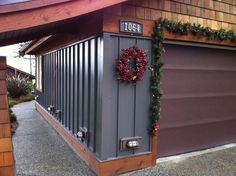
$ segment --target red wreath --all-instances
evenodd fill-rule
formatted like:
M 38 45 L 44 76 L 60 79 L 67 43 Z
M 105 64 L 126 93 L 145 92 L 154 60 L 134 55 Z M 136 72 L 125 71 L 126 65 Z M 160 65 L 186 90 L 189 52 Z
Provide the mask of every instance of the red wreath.
M 139 80 L 143 77 L 146 70 L 147 62 L 148 64 L 147 54 L 141 49 L 135 46 L 125 49 L 122 49 L 122 53 L 120 58 L 117 63 L 117 65 L 116 67 L 119 73 L 119 75 L 118 79 L 125 81 L 131 82 L 135 82 Z M 133 66 L 131 66 L 131 61 L 135 61 L 134 62 Z

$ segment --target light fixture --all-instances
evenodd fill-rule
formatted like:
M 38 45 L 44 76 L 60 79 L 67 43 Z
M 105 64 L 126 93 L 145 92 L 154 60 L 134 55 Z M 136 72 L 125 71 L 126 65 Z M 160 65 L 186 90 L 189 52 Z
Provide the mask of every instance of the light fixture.
M 128 142 L 127 145 L 130 149 L 131 148 L 139 146 L 139 142 L 135 140 L 132 141 L 132 140 Z
M 81 141 L 83 142 L 88 139 L 88 131 L 86 127 L 80 127 L 80 129 L 77 133 L 77 138 Z
M 140 147 L 141 145 L 141 141 L 142 137 L 138 136 L 134 136 L 136 137 L 126 137 L 121 139 L 120 142 L 120 151 L 135 149 Z
M 55 111 L 55 106 L 51 105 L 47 108 L 48 110 L 49 111 L 54 113 Z

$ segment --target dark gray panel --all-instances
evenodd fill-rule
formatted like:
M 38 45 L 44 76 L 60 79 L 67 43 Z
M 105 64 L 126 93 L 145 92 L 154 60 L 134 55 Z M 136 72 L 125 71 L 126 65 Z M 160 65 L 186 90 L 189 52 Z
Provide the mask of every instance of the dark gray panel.
M 151 62 L 151 55 L 152 49 L 151 40 L 142 38 L 138 39 L 134 37 L 124 37 L 116 35 L 104 34 L 104 55 L 104 66 L 103 83 L 102 81 L 103 89 L 102 100 L 103 104 L 102 119 L 101 123 L 102 127 L 101 134 L 102 138 L 99 141 L 99 137 L 96 138 L 102 145 L 99 151 L 101 160 L 120 156 L 126 156 L 135 153 L 150 152 L 150 138 L 148 129 L 149 125 L 150 91 L 150 71 L 147 70 L 143 79 L 135 84 L 117 81 L 117 75 L 115 67 L 116 65 L 116 61 L 120 56 L 121 50 L 135 45 L 148 51 L 149 62 Z M 139 149 L 119 152 L 119 143 L 121 138 L 126 137 L 133 137 L 136 136 L 142 136 L 142 144 Z M 100 134 L 99 130 L 95 131 Z
M 46 110 L 47 108 L 50 104 L 50 98 L 51 100 L 50 91 L 50 59 L 49 61 L 50 58 L 48 54 L 47 56 L 47 71 L 48 79 L 46 79 L 46 84 L 48 85 L 47 88 L 46 93 L 47 99 Z
M 57 52 L 54 52 L 55 62 L 55 109 L 58 109 L 58 59 Z M 58 118 L 56 115 L 54 116 L 57 118 Z
M 118 117 L 118 140 L 125 137 L 133 137 L 134 135 L 134 127 L 135 109 L 134 111 L 135 103 L 135 84 L 128 84 L 124 82 L 120 82 L 119 85 L 119 95 L 118 112 L 119 110 Z M 136 39 L 130 38 L 120 38 L 120 54 L 122 53 L 121 50 L 127 48 L 134 46 L 136 43 Z M 118 152 L 118 156 L 122 156 L 130 154 L 133 154 L 133 151 L 121 151 L 123 152 Z
M 78 102 L 78 90 L 79 88 L 78 83 L 78 68 L 79 70 L 78 63 L 78 45 L 75 45 L 74 48 L 74 104 L 73 102 L 74 108 L 74 117 L 73 121 L 74 129 L 74 133 L 75 135 L 78 131 L 78 117 L 79 119 L 78 112 L 79 105 Z
M 51 57 L 52 61 L 52 68 L 53 66 L 52 71 L 52 95 L 53 93 L 52 101 L 52 105 L 56 106 L 56 58 L 55 54 L 57 53 L 53 52 L 52 55 L 52 59 Z
M 60 84 L 61 82 L 60 87 L 61 87 L 60 90 L 61 97 L 60 98 L 61 101 L 60 106 L 61 113 L 60 114 L 61 119 L 61 123 L 64 124 L 64 105 L 63 107 L 64 103 L 64 58 L 63 51 L 62 49 L 59 51 L 60 55 L 60 63 L 61 61 L 60 68 L 60 73 L 61 79 Z
M 83 64 L 84 66 L 83 57 L 83 43 L 80 43 L 79 46 L 79 98 L 78 96 L 79 100 L 79 119 L 78 128 L 82 127 L 83 123 L 83 109 L 84 105 L 83 100 Z
M 96 101 L 97 105 L 96 112 L 96 127 L 95 125 L 96 131 L 95 146 L 96 146 L 95 150 L 97 157 L 98 155 L 101 159 L 103 157 L 101 154 L 103 146 L 102 145 L 102 134 L 103 136 L 102 129 L 102 125 L 103 121 L 102 116 L 102 106 L 103 108 L 102 102 L 103 104 L 102 97 L 102 93 L 103 87 L 102 83 L 103 79 L 103 50 L 103 39 L 102 37 L 98 37 L 97 40 L 97 50 L 96 69 Z
M 84 44 L 84 79 L 83 77 L 84 81 L 84 86 L 83 84 L 84 88 L 83 87 L 84 91 L 84 108 L 83 119 L 84 117 L 83 126 L 87 128 L 88 128 L 88 90 L 89 92 L 88 81 L 89 76 L 88 71 L 88 59 L 89 61 L 88 55 L 89 57 L 88 53 L 89 45 L 88 47 L 88 42 L 87 40 Z
M 150 70 L 147 69 L 143 78 L 141 81 L 137 82 L 136 87 L 136 97 L 135 104 L 136 102 L 135 109 L 135 130 L 135 136 L 141 136 L 142 138 L 142 144 L 140 148 L 136 150 L 135 149 L 135 153 L 150 151 L 150 136 L 148 130 L 149 126 L 150 112 L 150 78 L 151 74 Z M 150 40 L 146 39 L 138 39 L 137 42 L 137 46 L 141 48 L 147 53 L 148 57 L 148 63 L 150 66 L 152 55 L 152 43 Z
M 119 149 L 118 140 L 118 130 L 117 132 L 118 118 L 118 93 L 119 90 L 117 76 L 115 68 L 115 63 L 119 56 L 119 38 L 117 37 L 110 37 L 110 35 L 108 35 L 104 34 L 104 48 L 109 48 L 108 52 L 104 52 L 104 62 L 103 89 L 103 112 L 104 124 L 103 132 L 102 134 L 104 138 L 102 142 L 103 144 L 102 150 L 101 154 L 103 158 L 116 157 L 118 154 Z
M 103 111 L 106 113 L 102 108 L 105 104 L 103 104 L 103 96 L 106 94 L 102 84 L 109 86 L 109 81 L 104 81 L 103 74 L 103 38 L 94 39 L 90 39 L 82 42 L 45 55 L 44 72 L 46 76 L 44 80 L 44 93 L 40 96 L 44 97 L 45 109 L 51 104 L 56 106 L 57 109 L 61 110 L 61 123 L 74 134 L 78 132 L 80 126 L 84 126 L 88 128 L 89 132 L 89 138 L 88 145 L 90 149 L 96 153 L 96 155 L 104 159 L 116 156 L 118 149 L 118 142 L 119 144 L 117 129 L 117 111 L 113 116 L 109 118 L 109 115 L 103 116 Z M 110 75 L 105 75 L 117 83 L 114 90 L 107 88 L 111 92 L 115 90 L 116 94 L 116 104 L 115 108 L 117 108 L 118 88 L 114 67 L 106 72 Z M 109 60 L 107 66 L 111 68 L 118 56 L 118 48 L 114 47 L 113 50 L 117 52 L 117 57 L 112 58 L 115 60 Z M 111 102 L 114 104 L 113 95 L 106 98 L 107 104 Z M 113 114 L 112 109 L 107 114 Z M 110 142 L 114 146 L 111 148 Z M 108 144 L 106 148 L 104 144 Z M 112 43 L 108 44 L 112 46 Z
M 95 99 L 95 63 L 95 55 L 96 53 L 95 46 L 96 48 L 95 44 L 96 40 L 95 39 L 91 39 L 90 42 L 90 49 L 89 54 L 90 52 L 89 67 L 89 103 L 89 139 L 89 146 L 92 151 L 94 150 L 94 146 L 95 132 L 95 108 L 96 104 Z
M 74 119 L 73 121 L 74 117 L 74 58 L 75 60 L 74 55 L 74 49 L 72 45 L 70 48 L 69 46 L 70 50 L 70 62 L 71 60 L 70 65 L 70 129 L 73 133 L 74 135 L 74 128 L 73 123 Z
M 67 67 L 67 75 L 66 80 L 67 78 L 66 86 L 67 90 L 66 88 L 66 97 L 67 95 L 66 99 L 67 97 L 66 104 L 66 116 L 67 120 L 66 127 L 67 129 L 71 130 L 70 127 L 70 117 L 71 119 L 70 114 L 70 97 L 71 99 L 70 94 L 70 65 L 71 61 L 70 54 L 70 49 L 68 46 L 66 49 L 67 55 L 66 53 L 67 59 L 66 57 L 67 65 L 66 63 Z
M 52 100 L 53 96 L 52 91 L 52 85 L 53 83 L 52 78 L 52 74 L 53 68 L 52 70 L 52 65 L 51 52 L 49 55 L 49 59 L 48 57 L 49 61 L 49 86 L 48 90 L 49 102 L 49 106 L 52 105 Z
M 60 51 L 61 50 L 57 51 L 57 55 L 58 61 L 57 60 L 58 64 L 58 85 L 57 85 L 58 87 L 58 91 L 57 95 L 58 101 L 58 110 L 62 111 L 61 110 L 61 96 L 62 98 L 61 89 L 61 82 L 62 78 L 61 73 L 62 72 L 61 67 L 61 63 L 62 65 Z M 58 116 L 60 123 L 61 121 L 61 113 L 59 113 Z
M 63 58 L 64 56 L 63 61 L 64 68 L 62 69 L 64 69 L 63 86 L 64 91 L 63 96 L 64 94 L 63 98 L 64 96 L 63 101 L 63 111 L 64 113 L 63 112 L 64 119 L 64 123 L 63 123 L 66 127 L 67 123 L 67 118 L 66 120 L 67 116 L 66 118 L 67 114 L 67 108 L 66 110 L 67 104 L 66 105 L 67 99 L 67 80 L 66 82 L 67 78 L 67 62 L 66 53 L 66 49 L 63 49 Z

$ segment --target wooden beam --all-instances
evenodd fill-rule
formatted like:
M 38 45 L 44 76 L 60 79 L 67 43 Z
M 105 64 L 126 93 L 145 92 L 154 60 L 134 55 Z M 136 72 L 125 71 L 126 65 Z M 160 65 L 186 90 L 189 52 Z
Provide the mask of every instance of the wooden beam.
M 72 23 L 73 27 L 71 30 L 71 28 L 67 30 L 66 34 L 56 34 L 45 40 L 44 40 L 42 44 L 41 40 L 35 41 L 32 44 L 29 48 L 24 51 L 25 53 L 26 54 L 43 55 L 43 54 L 60 48 L 73 43 L 87 38 L 92 36 L 96 36 L 102 33 L 102 13 L 98 12 L 96 12 L 92 14 L 84 15 L 85 16 L 79 18 L 75 23 Z M 83 24 L 83 26 L 80 25 Z
M 157 131 L 155 135 L 152 135 L 152 141 L 151 139 L 152 143 L 151 146 L 152 144 L 152 159 L 151 163 L 152 161 L 152 166 L 155 166 L 157 164 L 156 161 L 158 154 L 158 133 Z
M 35 40 L 33 45 L 32 45 L 23 52 L 26 54 L 27 54 L 31 52 L 31 51 L 36 49 L 37 48 L 46 41 L 53 36 L 47 36 L 45 37 L 44 37 L 36 41 Z
M 31 10 L 37 8 L 41 8 L 46 6 L 53 5 L 65 2 L 72 1 L 70 0 L 52 0 L 48 1 L 42 0 L 32 0 L 34 1 L 29 1 L 17 3 L 15 3 L 3 5 L 0 6 L 0 14 L 6 13 L 10 13 L 18 11 L 27 10 Z
M 222 40 L 224 41 L 218 40 L 210 40 L 206 37 L 204 36 L 194 35 L 191 33 L 187 34 L 189 35 L 174 34 L 170 32 L 166 29 L 164 31 L 165 40 L 178 41 L 186 42 L 190 42 L 206 44 L 210 44 L 214 45 L 223 46 L 236 47 L 236 43 L 229 40 Z
M 100 168 L 100 175 L 102 176 L 106 176 L 117 175 L 123 173 L 141 169 L 146 168 L 151 166 L 151 162 L 152 154 L 146 153 L 148 154 L 143 154 L 135 156 L 126 157 L 120 158 L 114 160 L 102 162 Z
M 8 32 L 11 31 L 15 31 L 29 28 L 48 24 L 76 17 L 108 7 L 113 5 L 127 1 L 128 0 L 72 0 L 74 1 L 69 1 L 65 3 L 57 4 L 50 6 L 46 6 L 42 8 L 39 8 L 31 10 L 21 11 L 13 13 L 9 13 L 0 15 L 0 19 L 1 23 L 0 28 L 0 33 Z

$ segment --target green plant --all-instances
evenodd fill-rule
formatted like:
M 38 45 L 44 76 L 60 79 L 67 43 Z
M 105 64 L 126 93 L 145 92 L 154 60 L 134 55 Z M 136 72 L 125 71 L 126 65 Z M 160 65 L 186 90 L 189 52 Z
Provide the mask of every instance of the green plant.
M 31 90 L 32 88 L 32 84 L 29 84 L 29 82 L 27 77 L 22 77 L 19 73 L 18 75 L 8 76 L 7 79 L 7 89 L 11 98 L 19 98 L 20 96 L 28 94 Z
M 34 85 L 32 82 L 27 82 L 25 86 L 25 88 L 24 95 L 28 95 L 29 94 L 33 91 L 35 86 Z
M 17 121 L 17 118 L 15 114 L 13 113 L 11 113 L 10 116 L 10 122 L 13 123 Z
M 18 101 L 14 99 L 9 98 L 9 108 L 13 107 L 14 105 L 18 104 Z
M 208 27 L 201 26 L 200 24 L 194 24 L 171 21 L 166 19 L 161 19 L 156 23 L 158 23 L 162 25 L 164 29 L 165 28 L 167 29 L 171 32 L 175 34 L 180 33 L 178 34 L 186 35 L 189 33 L 191 33 L 195 35 L 204 36 L 211 40 L 215 39 L 223 41 L 224 40 L 231 40 L 232 42 L 236 42 L 236 34 L 235 32 L 231 30 L 227 31 L 224 29 L 214 30 Z M 156 24 L 156 25 L 157 26 L 159 24 Z
M 35 96 L 34 94 L 30 93 L 24 96 L 21 96 L 20 98 L 20 102 L 25 102 L 34 100 Z
M 9 112 L 10 114 L 14 112 L 9 108 Z

